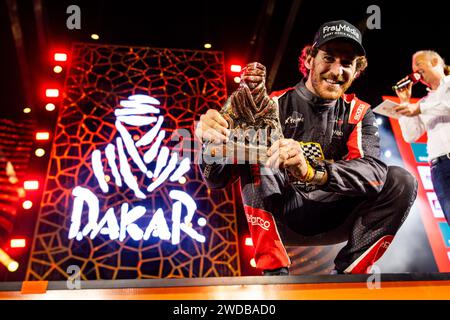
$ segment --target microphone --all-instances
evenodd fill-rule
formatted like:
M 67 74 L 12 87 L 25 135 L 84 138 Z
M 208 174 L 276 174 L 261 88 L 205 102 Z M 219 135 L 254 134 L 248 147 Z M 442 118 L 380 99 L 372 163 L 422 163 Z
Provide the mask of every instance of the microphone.
M 410 84 L 411 82 L 413 85 L 415 84 L 419 81 L 421 77 L 420 74 L 416 73 L 411 73 L 405 80 L 401 81 L 392 87 L 393 90 L 396 91 L 404 88 Z

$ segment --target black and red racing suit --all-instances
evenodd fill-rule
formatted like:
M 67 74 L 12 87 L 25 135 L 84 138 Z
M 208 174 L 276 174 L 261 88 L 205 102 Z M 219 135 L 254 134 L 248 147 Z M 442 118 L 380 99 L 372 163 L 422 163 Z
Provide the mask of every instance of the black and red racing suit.
M 271 98 L 278 103 L 281 124 L 284 137 L 307 143 L 320 143 L 328 176 L 328 182 L 320 187 L 292 181 L 285 171 L 273 170 L 255 165 L 211 164 L 199 164 L 205 180 L 209 188 L 222 188 L 239 178 L 242 192 L 243 203 L 254 245 L 257 267 L 265 270 L 289 266 L 290 262 L 283 241 L 290 242 L 290 235 L 296 234 L 296 244 L 327 244 L 348 241 L 335 260 L 336 270 L 362 273 L 373 261 L 363 262 L 368 265 L 355 267 L 355 261 L 360 262 L 362 255 L 382 238 L 389 244 L 406 217 L 416 195 L 417 184 L 413 176 L 400 167 L 389 167 L 380 160 L 380 141 L 376 119 L 368 104 L 351 95 L 346 95 L 336 100 L 324 100 L 311 93 L 303 81 L 292 88 L 272 93 Z

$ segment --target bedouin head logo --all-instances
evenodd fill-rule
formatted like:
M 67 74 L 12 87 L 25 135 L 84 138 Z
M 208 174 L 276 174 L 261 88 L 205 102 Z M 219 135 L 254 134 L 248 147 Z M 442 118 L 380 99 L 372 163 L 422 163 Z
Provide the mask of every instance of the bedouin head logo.
M 125 100 L 120 101 L 120 107 L 115 110 L 115 124 L 118 134 L 114 142 L 109 143 L 104 150 L 93 150 L 91 157 L 92 168 L 101 191 L 105 194 L 110 193 L 110 184 L 114 184 L 118 187 L 125 186 L 132 190 L 136 198 L 144 199 L 166 181 L 175 182 L 190 170 L 190 159 L 186 157 L 180 160 L 177 152 L 170 151 L 168 147 L 161 145 L 167 133 L 162 128 L 164 117 L 160 115 L 159 101 L 152 97 L 144 95 L 134 95 Z M 113 209 L 109 208 L 100 221 L 98 221 L 100 204 L 97 196 L 89 188 L 77 186 L 73 189 L 74 202 L 69 233 L 69 239 L 75 238 L 79 241 L 88 234 L 92 240 L 99 234 L 108 235 L 111 240 L 116 239 L 123 242 L 128 234 L 134 240 L 148 240 L 151 236 L 158 237 L 163 240 L 172 240 L 172 244 L 178 244 L 180 240 L 180 231 L 183 231 L 192 238 L 200 242 L 205 242 L 205 237 L 193 229 L 192 222 L 197 205 L 190 195 L 183 191 L 174 189 L 169 192 L 169 198 L 174 200 L 172 215 L 172 230 L 170 231 L 161 208 L 157 209 L 144 232 L 135 222 L 143 216 L 147 210 L 145 206 L 137 206 L 130 209 L 128 203 L 123 203 L 120 208 L 120 226 Z M 152 125 L 151 129 L 135 141 L 125 125 L 142 127 Z M 138 180 L 136 169 L 146 176 L 150 182 L 146 189 L 141 189 Z M 89 206 L 88 224 L 81 229 L 81 218 L 85 202 Z M 142 157 L 138 150 L 141 146 L 149 148 Z M 197 222 L 199 226 L 205 226 L 207 221 L 203 218 L 199 218 Z M 107 179 L 105 172 L 105 166 L 114 178 Z M 187 213 L 182 221 L 182 205 Z M 150 170 L 149 164 L 156 161 L 154 169 Z M 106 160 L 102 162 L 102 154 Z M 132 161 L 128 162 L 128 156 Z

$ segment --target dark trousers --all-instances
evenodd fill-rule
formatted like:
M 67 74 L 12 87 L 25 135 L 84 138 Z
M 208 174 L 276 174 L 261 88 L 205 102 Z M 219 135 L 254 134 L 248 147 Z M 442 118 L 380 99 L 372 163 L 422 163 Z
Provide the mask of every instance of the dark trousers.
M 258 166 L 242 166 L 240 175 L 243 203 L 255 249 L 255 259 L 258 269 L 272 269 L 289 266 L 290 262 L 285 249 L 285 244 L 306 245 L 325 245 L 348 241 L 338 254 L 335 260 L 336 269 L 343 271 L 375 243 L 384 236 L 394 236 L 406 218 L 417 194 L 417 181 L 412 175 L 402 168 L 393 166 L 388 168 L 385 184 L 379 193 L 369 196 L 352 197 L 343 195 L 337 200 L 329 202 L 311 200 L 306 198 L 290 184 L 286 182 L 286 174 L 276 171 L 272 174 L 264 174 Z
M 450 159 L 444 159 L 438 162 L 437 162 L 431 166 L 431 176 L 434 190 L 436 194 L 447 221 L 450 226 Z

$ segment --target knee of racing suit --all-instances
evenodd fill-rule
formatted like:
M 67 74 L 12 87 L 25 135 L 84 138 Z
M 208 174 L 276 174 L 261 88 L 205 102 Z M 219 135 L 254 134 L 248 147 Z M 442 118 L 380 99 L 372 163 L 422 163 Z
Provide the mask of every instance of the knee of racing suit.
M 402 167 L 394 166 L 389 166 L 385 183 L 384 187 L 382 192 L 386 194 L 387 198 L 390 200 L 394 200 L 395 205 L 398 210 L 396 210 L 399 215 L 403 215 L 401 218 L 401 224 L 405 220 L 408 214 L 410 209 L 414 202 L 417 196 L 417 190 L 418 184 L 416 178 L 410 173 Z

